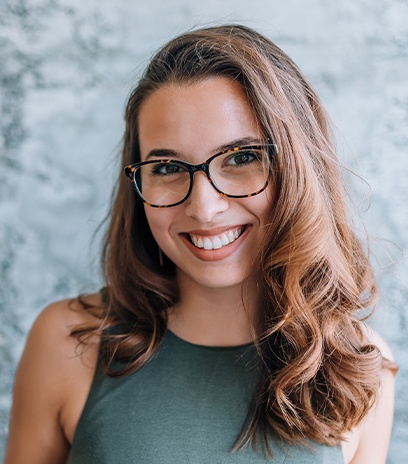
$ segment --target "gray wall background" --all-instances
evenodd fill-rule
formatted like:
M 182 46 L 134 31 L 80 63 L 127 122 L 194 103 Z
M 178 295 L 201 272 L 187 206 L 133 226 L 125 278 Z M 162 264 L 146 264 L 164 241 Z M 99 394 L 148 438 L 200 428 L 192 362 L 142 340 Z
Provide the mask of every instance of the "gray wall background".
M 408 390 L 407 327 L 408 263 L 403 253 L 408 247 L 408 0 L 308 0 L 199 1 L 195 0 L 142 1 L 74 0 L 0 0 L 0 393 L 0 459 L 4 450 L 14 373 L 30 326 L 42 307 L 53 300 L 97 289 L 100 284 L 98 265 L 101 232 L 93 234 L 108 209 L 123 126 L 123 109 L 129 91 L 153 51 L 169 38 L 194 26 L 237 21 L 256 28 L 277 42 L 299 65 L 313 83 L 329 111 L 337 130 L 339 150 L 345 163 L 362 176 L 370 186 L 354 178 L 354 197 L 373 240 L 374 261 L 382 292 L 381 302 L 372 323 L 388 341 L 401 368 L 398 375 L 395 420 L 388 464 L 408 461 Z

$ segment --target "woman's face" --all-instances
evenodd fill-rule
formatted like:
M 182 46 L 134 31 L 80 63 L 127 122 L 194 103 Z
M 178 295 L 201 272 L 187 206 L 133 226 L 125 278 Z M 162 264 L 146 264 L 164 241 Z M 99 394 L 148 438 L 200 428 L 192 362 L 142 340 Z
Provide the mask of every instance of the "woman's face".
M 203 172 L 196 172 L 192 192 L 185 202 L 174 207 L 159 209 L 145 205 L 145 211 L 152 233 L 160 248 L 177 267 L 179 279 L 210 288 L 229 287 L 242 284 L 248 277 L 253 268 L 253 262 L 263 238 L 265 225 L 271 208 L 272 199 L 271 186 L 257 196 L 246 198 L 229 198 L 217 192 Z M 201 163 L 228 145 L 237 146 L 262 143 L 263 139 L 254 114 L 240 85 L 234 81 L 224 77 L 214 77 L 201 82 L 189 84 L 168 84 L 155 91 L 141 105 L 138 123 L 141 159 L 175 158 L 195 164 Z M 160 156 L 153 155 L 155 150 L 160 150 Z

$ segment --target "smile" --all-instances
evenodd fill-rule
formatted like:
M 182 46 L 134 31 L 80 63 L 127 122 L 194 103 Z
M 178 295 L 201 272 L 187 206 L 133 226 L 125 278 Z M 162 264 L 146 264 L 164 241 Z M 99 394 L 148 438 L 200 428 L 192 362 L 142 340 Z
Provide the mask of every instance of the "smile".
M 232 243 L 240 237 L 245 230 L 245 226 L 228 230 L 220 234 L 212 236 L 206 235 L 205 236 L 193 234 L 188 234 L 191 242 L 195 247 L 200 248 L 207 250 L 213 250 L 222 248 Z

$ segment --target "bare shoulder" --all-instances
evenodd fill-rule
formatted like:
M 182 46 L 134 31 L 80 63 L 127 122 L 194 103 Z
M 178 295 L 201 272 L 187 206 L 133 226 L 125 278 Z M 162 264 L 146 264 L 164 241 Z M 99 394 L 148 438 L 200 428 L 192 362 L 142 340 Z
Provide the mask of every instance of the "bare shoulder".
M 52 362 L 56 363 L 57 372 L 60 370 L 61 362 L 70 364 L 72 362 L 84 362 L 84 355 L 78 351 L 78 339 L 70 334 L 75 328 L 84 327 L 91 327 L 97 325 L 98 321 L 97 317 L 91 312 L 85 309 L 78 299 L 66 299 L 51 304 L 42 311 L 37 318 L 28 336 L 25 350 L 19 368 L 24 367 L 26 357 L 30 358 L 30 361 L 47 361 L 46 364 L 50 367 Z M 91 294 L 83 297 L 82 301 L 87 305 L 97 308 L 101 305 L 100 297 L 96 294 Z M 88 342 L 89 347 L 97 347 L 99 340 L 90 338 Z
M 85 403 L 92 381 L 97 360 L 99 341 L 95 336 L 88 339 L 85 348 L 81 347 L 77 338 L 71 335 L 73 328 L 91 326 L 97 324 L 97 318 L 75 299 L 56 302 L 46 307 L 37 318 L 30 332 L 16 375 L 8 446 L 5 463 L 29 462 L 33 463 L 64 462 L 78 421 Z M 98 295 L 90 295 L 83 298 L 87 304 L 97 308 L 101 303 Z
M 98 320 L 91 312 L 86 310 L 77 299 L 67 299 L 50 304 L 40 314 L 33 325 L 28 337 L 26 347 L 20 365 L 20 369 L 25 367 L 25 359 L 29 357 L 30 363 L 36 361 L 40 364 L 46 360 L 46 367 L 54 366 L 53 379 L 58 380 L 58 372 L 76 364 L 82 364 L 91 356 L 91 352 L 97 349 L 99 340 L 91 337 L 87 340 L 87 344 L 82 349 L 77 338 L 71 335 L 74 329 L 82 327 L 91 327 L 97 325 Z M 99 298 L 96 294 L 83 297 L 86 303 L 95 307 L 100 303 Z M 36 367 L 41 370 L 41 365 Z
M 351 432 L 343 446 L 346 463 L 353 464 L 364 464 L 370 461 L 370 464 L 385 464 L 391 435 L 394 409 L 395 371 L 385 367 L 381 373 L 381 383 L 375 403 L 367 415 L 358 427 Z M 388 344 L 384 339 L 377 331 L 370 327 L 363 325 L 362 328 L 368 343 L 375 345 L 380 351 L 384 359 L 393 362 L 394 360 L 392 351 Z
M 49 305 L 40 313 L 33 326 L 30 336 L 37 330 L 41 331 L 49 328 L 51 324 L 58 335 L 70 335 L 74 327 L 81 325 L 87 325 L 97 323 L 97 318 L 89 311 L 85 310 L 83 306 L 77 298 L 73 298 L 55 302 Z M 83 301 L 88 305 L 97 308 L 101 306 L 101 299 L 99 294 L 92 294 L 82 297 Z

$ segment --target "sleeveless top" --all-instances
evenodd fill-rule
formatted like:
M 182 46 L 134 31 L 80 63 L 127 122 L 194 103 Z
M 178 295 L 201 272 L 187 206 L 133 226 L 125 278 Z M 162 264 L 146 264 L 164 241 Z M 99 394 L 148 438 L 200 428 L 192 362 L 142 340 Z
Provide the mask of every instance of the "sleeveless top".
M 67 464 L 225 464 L 229 463 L 314 464 L 345 464 L 340 446 L 330 447 L 309 441 L 307 446 L 287 444 L 277 437 L 271 437 L 270 444 L 273 457 L 268 459 L 260 444 L 256 452 L 249 444 L 244 450 L 231 451 L 244 425 L 253 394 L 257 368 L 257 357 L 253 344 L 235 347 L 209 347 L 192 344 L 181 339 L 168 330 L 164 339 L 154 357 L 137 372 L 122 378 L 111 378 L 103 375 L 98 366 L 88 398 L 77 427 Z

